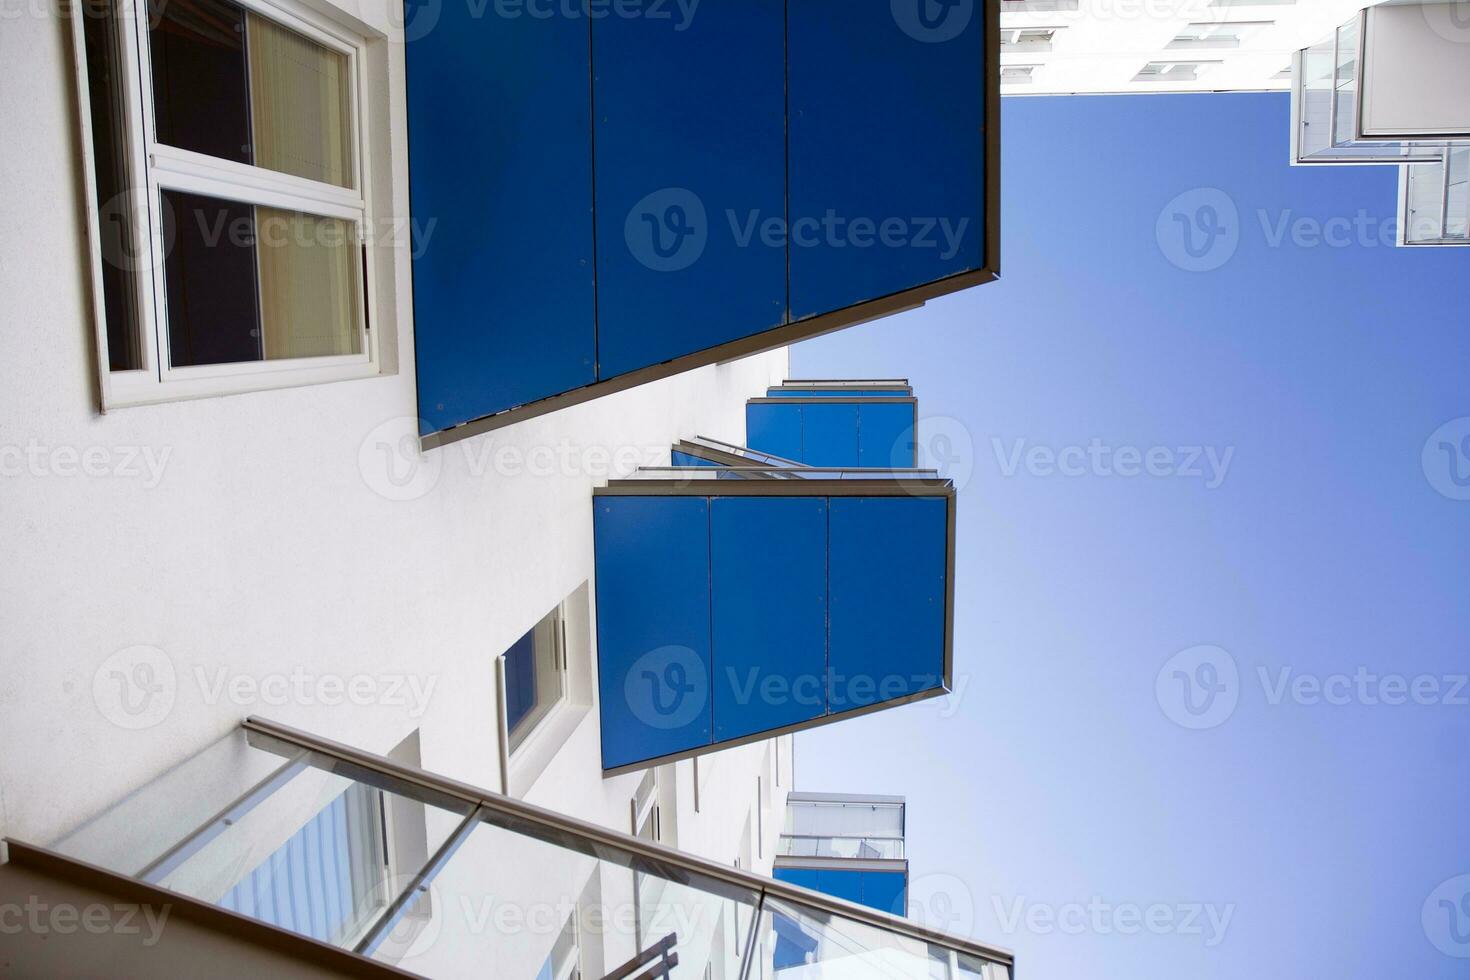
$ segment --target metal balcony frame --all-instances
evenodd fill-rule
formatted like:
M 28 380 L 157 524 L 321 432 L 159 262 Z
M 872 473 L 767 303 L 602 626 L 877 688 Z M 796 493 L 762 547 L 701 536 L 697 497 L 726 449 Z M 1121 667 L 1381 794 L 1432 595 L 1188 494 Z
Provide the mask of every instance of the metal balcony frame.
M 614 852 L 674 880 L 703 880 L 737 895 L 752 907 L 751 928 L 745 945 L 744 968 L 748 974 L 755 937 L 769 898 L 821 916 L 832 915 L 948 950 L 952 959 L 957 954 L 1000 966 L 1013 977 L 1014 957 L 1010 950 L 937 931 L 915 922 L 699 857 L 395 761 L 264 718 L 250 715 L 240 724 L 247 737 L 257 736 L 297 751 L 280 757 L 283 772 L 314 755 L 341 767 L 352 778 L 467 814 L 456 832 L 434 853 L 402 895 L 388 907 L 354 950 L 337 947 L 173 890 L 22 841 L 6 840 L 9 861 L 56 877 L 119 892 L 138 901 L 171 907 L 181 917 L 314 962 L 366 976 L 416 976 L 408 971 L 368 958 L 374 943 L 415 895 L 417 886 L 431 879 L 475 827 L 485 822 L 606 860 Z M 254 786 L 237 804 L 260 797 Z M 267 747 L 261 750 L 280 755 L 279 748 Z
M 1015 956 L 1007 949 L 948 934 L 899 917 L 713 861 L 413 767 L 253 715 L 241 724 L 245 730 L 424 789 L 434 796 L 453 798 L 471 809 L 471 820 L 483 814 L 497 815 L 540 828 L 547 840 L 571 836 L 592 853 L 601 845 L 644 859 L 656 867 L 683 872 L 719 882 L 755 896 L 754 922 L 759 922 L 768 898 L 786 902 L 804 909 L 837 916 L 1002 966 L 1013 974 Z

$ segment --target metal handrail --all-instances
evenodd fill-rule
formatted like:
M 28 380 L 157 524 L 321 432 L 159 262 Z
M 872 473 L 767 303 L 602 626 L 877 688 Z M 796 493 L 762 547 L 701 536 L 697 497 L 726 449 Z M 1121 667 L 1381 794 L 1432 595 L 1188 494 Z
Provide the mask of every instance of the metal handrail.
M 762 904 L 768 897 L 836 915 L 926 943 L 931 943 L 1011 968 L 1014 964 L 1013 952 L 1003 948 L 949 934 L 897 916 L 732 867 L 445 777 L 412 767 L 260 717 L 250 716 L 241 725 L 248 730 L 416 785 L 484 809 L 520 819 L 597 844 L 603 844 L 760 894 Z

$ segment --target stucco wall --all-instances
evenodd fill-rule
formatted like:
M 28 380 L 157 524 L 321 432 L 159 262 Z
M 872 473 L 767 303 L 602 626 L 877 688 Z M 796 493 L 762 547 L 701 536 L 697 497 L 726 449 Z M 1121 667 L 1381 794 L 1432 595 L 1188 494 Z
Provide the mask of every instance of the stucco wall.
M 247 714 L 259 714 L 373 751 L 385 752 L 418 727 L 425 767 L 491 788 L 499 785 L 493 658 L 592 573 L 590 489 L 596 480 L 641 461 L 665 462 L 670 441 L 700 433 L 737 441 L 743 436 L 743 400 L 786 373 L 784 350 L 700 370 L 433 451 L 414 471 L 394 452 L 415 414 L 407 252 L 386 256 L 384 275 L 401 370 L 391 377 L 97 412 L 86 242 L 68 24 L 41 0 L 7 0 L 0 13 L 0 506 L 0 834 L 47 844 L 228 730 Z M 555 777 L 535 786 L 535 801 L 624 829 L 637 775 L 601 780 L 594 712 L 568 741 Z M 729 799 L 705 804 L 730 816 L 751 805 L 765 746 L 730 753 Z M 393 164 L 379 202 L 402 214 L 406 193 L 402 140 L 395 137 L 382 148 Z M 402 133 L 401 56 L 386 42 L 380 50 L 394 134 Z M 691 834 L 712 855 L 731 860 L 738 842 Z M 374 4 L 362 21 L 391 32 L 385 4 Z M 779 818 L 765 821 L 772 844 Z

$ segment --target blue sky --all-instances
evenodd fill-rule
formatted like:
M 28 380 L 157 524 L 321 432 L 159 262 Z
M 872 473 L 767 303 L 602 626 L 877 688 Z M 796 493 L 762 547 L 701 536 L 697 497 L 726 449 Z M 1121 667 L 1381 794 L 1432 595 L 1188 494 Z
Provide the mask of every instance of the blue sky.
M 1004 280 L 794 348 L 793 377 L 910 377 L 926 420 L 920 434 L 961 485 L 956 640 L 959 695 L 857 719 L 798 736 L 797 788 L 906 794 L 916 914 L 1016 950 L 1022 976 L 1084 978 L 1463 977 L 1470 948 L 1470 900 L 1452 934 L 1445 901 L 1460 902 L 1470 870 L 1470 689 L 1456 689 L 1470 665 L 1470 501 L 1458 499 L 1434 433 L 1447 423 L 1451 445 L 1469 433 L 1470 363 L 1465 250 L 1391 248 L 1397 173 L 1389 168 L 1287 166 L 1288 104 L 1284 94 L 1007 99 L 1003 116 Z M 1184 248 L 1181 222 L 1193 228 L 1196 257 Z

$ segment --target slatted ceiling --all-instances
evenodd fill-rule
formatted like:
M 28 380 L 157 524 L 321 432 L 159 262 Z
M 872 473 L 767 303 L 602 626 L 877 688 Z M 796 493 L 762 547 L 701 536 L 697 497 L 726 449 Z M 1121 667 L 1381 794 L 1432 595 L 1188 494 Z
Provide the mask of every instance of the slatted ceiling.
M 218 903 L 225 908 L 325 942 L 339 943 L 358 928 L 366 916 L 382 908 L 375 891 L 385 872 L 381 859 L 381 833 L 376 813 L 377 791 L 356 783 L 317 814 L 255 869 L 246 874 Z

